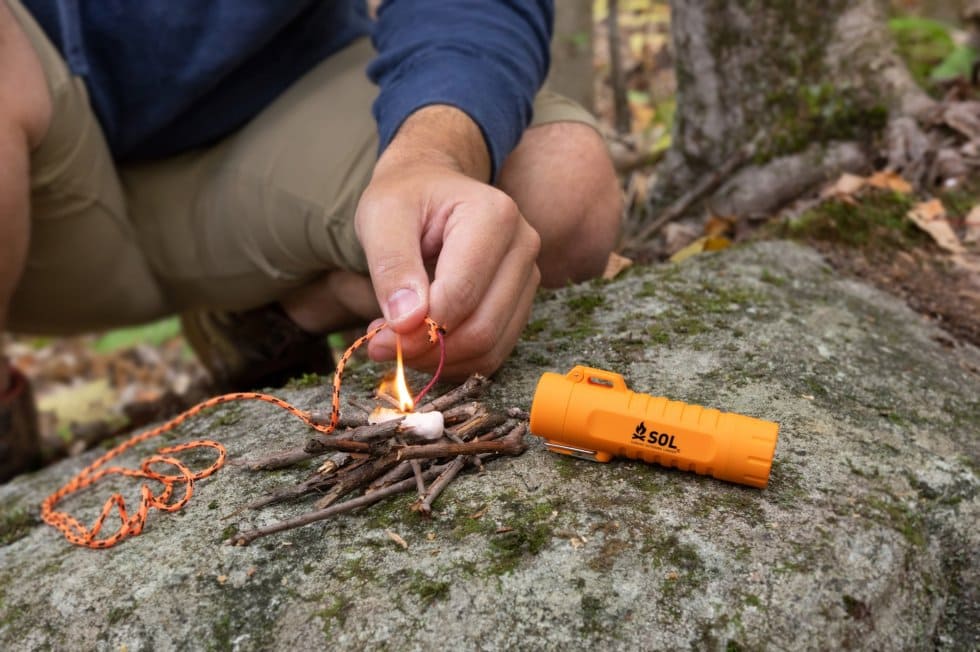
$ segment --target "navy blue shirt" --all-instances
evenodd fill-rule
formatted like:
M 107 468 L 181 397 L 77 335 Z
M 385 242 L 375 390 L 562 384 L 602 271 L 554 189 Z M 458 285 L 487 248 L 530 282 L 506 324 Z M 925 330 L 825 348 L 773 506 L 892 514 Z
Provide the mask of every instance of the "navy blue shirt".
M 76 73 L 86 79 L 91 101 L 114 156 L 121 160 L 162 158 L 215 141 L 247 122 L 313 66 L 358 38 L 371 34 L 379 54 L 366 73 L 381 87 L 373 109 L 384 150 L 403 121 L 415 110 L 435 103 L 453 105 L 465 111 L 482 129 L 496 171 L 516 144 L 530 120 L 533 97 L 542 84 L 549 65 L 548 49 L 553 19 L 553 0 L 388 0 L 379 11 L 376 24 L 369 19 L 364 0 L 42 0 L 22 0 Z

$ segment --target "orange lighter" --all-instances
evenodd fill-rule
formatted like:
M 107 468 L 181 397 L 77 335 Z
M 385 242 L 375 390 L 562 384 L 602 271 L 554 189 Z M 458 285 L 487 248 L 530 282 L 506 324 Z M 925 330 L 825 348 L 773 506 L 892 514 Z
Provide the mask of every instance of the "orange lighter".
M 637 459 L 712 476 L 719 479 L 763 488 L 767 485 L 778 436 L 778 423 L 629 391 L 622 375 L 584 366 L 576 366 L 566 375 L 544 373 L 538 383 L 531 409 L 530 428 L 533 433 L 544 438 L 547 448 L 554 452 L 606 463 L 614 457 Z

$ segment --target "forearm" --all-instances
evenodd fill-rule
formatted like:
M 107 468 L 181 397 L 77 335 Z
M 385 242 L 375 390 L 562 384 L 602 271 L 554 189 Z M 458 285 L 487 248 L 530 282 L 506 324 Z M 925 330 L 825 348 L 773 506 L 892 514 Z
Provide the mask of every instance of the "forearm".
M 382 154 L 376 167 L 376 171 L 385 172 L 409 165 L 417 165 L 421 163 L 446 166 L 479 181 L 488 182 L 490 175 L 490 157 L 482 132 L 475 122 L 462 111 L 454 107 L 445 105 L 432 105 L 423 108 L 410 115 L 400 127 L 391 143 Z
M 24 132 L 8 125 L 0 124 L 0 198 L 0 333 L 6 329 L 9 304 L 22 273 L 26 258 L 29 233 L 29 165 L 28 142 Z

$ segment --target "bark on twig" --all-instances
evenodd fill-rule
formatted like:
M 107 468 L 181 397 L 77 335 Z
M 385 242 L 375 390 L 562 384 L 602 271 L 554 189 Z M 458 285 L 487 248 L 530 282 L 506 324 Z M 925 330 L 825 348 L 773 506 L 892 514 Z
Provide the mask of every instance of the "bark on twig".
M 290 519 L 267 526 L 239 533 L 231 537 L 228 541 L 229 545 L 244 546 L 259 538 L 272 534 L 304 526 L 330 517 L 342 513 L 356 510 L 378 502 L 388 497 L 402 492 L 411 488 L 415 482 L 414 478 L 409 478 L 370 493 L 321 509 Z M 426 480 L 436 477 L 444 470 L 447 465 L 434 465 L 424 472 L 423 476 Z
M 710 174 L 703 177 L 695 186 L 669 206 L 656 218 L 640 230 L 632 240 L 631 246 L 636 247 L 648 240 L 667 224 L 681 217 L 698 201 L 715 190 L 747 160 L 751 157 L 755 146 L 751 144 L 736 151 L 719 167 Z
M 468 463 L 476 464 L 482 466 L 482 462 L 479 456 L 471 456 L 461 455 L 456 457 L 430 486 L 423 496 L 413 505 L 413 509 L 427 516 L 431 515 L 432 505 L 435 500 L 449 484 Z M 523 440 L 523 436 L 526 432 L 526 428 L 523 424 L 515 425 L 513 421 L 507 421 L 490 432 L 480 437 L 477 441 L 484 442 L 492 441 L 508 433 L 512 437 Z
M 525 449 L 525 444 L 523 440 L 523 429 L 516 429 L 510 435 L 498 441 L 474 441 L 461 444 L 453 443 L 439 443 L 424 445 L 407 446 L 395 449 L 394 454 L 398 460 L 425 459 L 435 459 L 458 455 L 474 455 L 484 453 L 494 453 L 510 455 L 520 455 Z
M 473 374 L 460 386 L 450 391 L 423 404 L 416 409 L 420 412 L 428 412 L 434 410 L 445 411 L 454 405 L 466 400 L 478 397 L 484 390 L 488 386 L 490 381 L 485 377 L 479 374 Z

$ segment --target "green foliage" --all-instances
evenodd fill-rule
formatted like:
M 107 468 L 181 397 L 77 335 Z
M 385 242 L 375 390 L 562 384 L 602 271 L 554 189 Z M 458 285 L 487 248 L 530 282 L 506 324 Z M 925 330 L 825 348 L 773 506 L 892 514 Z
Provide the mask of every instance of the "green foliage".
M 93 346 L 96 352 L 104 354 L 135 346 L 139 344 L 146 344 L 158 346 L 180 334 L 181 330 L 178 318 L 173 317 L 164 320 L 136 327 L 115 330 L 108 333 L 97 340 Z
M 971 74 L 974 63 L 980 60 L 980 50 L 964 45 L 957 47 L 938 65 L 930 71 L 930 80 L 937 82 L 958 78 L 969 78 Z
M 809 210 L 788 226 L 789 236 L 841 242 L 856 247 L 861 247 L 873 244 L 900 247 L 924 243 L 929 239 L 905 216 L 915 201 L 910 196 L 886 191 L 873 191 L 861 196 L 855 204 L 837 199 L 828 200 Z
M 898 50 L 916 81 L 926 89 L 929 85 L 932 71 L 947 59 L 956 49 L 947 27 L 938 21 L 919 17 L 901 17 L 889 20 L 888 26 L 898 46 Z

